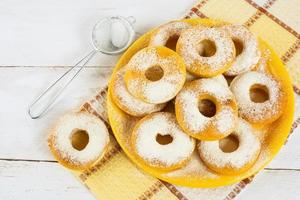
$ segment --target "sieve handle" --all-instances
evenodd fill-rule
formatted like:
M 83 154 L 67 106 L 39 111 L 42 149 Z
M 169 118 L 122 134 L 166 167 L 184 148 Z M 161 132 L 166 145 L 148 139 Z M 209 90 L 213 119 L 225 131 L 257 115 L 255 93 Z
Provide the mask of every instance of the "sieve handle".
M 35 119 L 39 118 L 45 114 L 54 103 L 57 99 L 67 87 L 74 79 L 88 62 L 92 59 L 96 52 L 97 51 L 93 50 L 80 60 L 60 77 L 42 93 L 37 97 L 29 107 L 28 112 L 29 116 L 33 119 Z

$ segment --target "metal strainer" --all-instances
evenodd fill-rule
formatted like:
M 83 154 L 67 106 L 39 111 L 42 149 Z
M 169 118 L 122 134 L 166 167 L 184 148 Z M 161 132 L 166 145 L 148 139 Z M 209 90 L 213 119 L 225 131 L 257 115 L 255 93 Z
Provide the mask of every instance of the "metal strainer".
M 32 104 L 29 106 L 28 113 L 33 120 L 39 118 L 45 114 L 53 104 L 59 96 L 79 73 L 83 68 L 93 57 L 96 53 L 100 52 L 104 54 L 110 55 L 114 55 L 119 54 L 127 49 L 133 41 L 135 36 L 135 32 L 133 28 L 133 23 L 135 23 L 134 17 L 130 17 L 126 18 L 119 16 L 115 16 L 102 19 L 95 24 L 92 31 L 92 42 L 93 50 L 76 63 L 74 66 L 67 71 L 34 100 Z

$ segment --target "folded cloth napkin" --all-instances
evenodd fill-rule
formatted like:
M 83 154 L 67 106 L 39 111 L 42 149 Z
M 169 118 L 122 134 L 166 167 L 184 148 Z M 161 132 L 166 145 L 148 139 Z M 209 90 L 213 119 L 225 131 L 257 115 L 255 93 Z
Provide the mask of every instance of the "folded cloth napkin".
M 224 199 L 229 200 L 234 198 L 252 181 L 253 177 L 248 178 L 234 185 L 210 189 L 187 188 L 170 184 L 162 181 L 145 173 L 139 169 L 130 161 L 112 136 L 110 146 L 103 159 L 90 168 L 82 172 L 72 171 L 87 188 L 94 194 L 97 199 L 106 200 L 129 200 L 133 199 L 144 200 L 151 199 L 170 200 L 174 199 L 189 200 L 199 199 L 216 200 Z M 295 91 L 295 93 L 300 94 L 300 67 L 296 67 L 296 63 L 300 63 L 300 13 L 297 9 L 300 5 L 300 1 L 291 1 L 287 2 L 283 0 L 269 0 L 265 1 L 261 0 L 257 3 L 250 0 L 202 0 L 191 9 L 186 18 L 193 18 L 197 17 L 218 19 L 234 23 L 243 24 L 251 29 L 251 31 L 269 43 L 279 55 L 287 67 L 292 77 Z M 109 128 L 109 124 L 106 113 L 106 87 L 92 99 L 84 103 L 81 109 L 85 110 L 95 115 L 104 120 Z M 299 118 L 294 121 L 292 132 L 300 122 Z M 296 98 L 300 99 L 300 97 L 296 95 Z

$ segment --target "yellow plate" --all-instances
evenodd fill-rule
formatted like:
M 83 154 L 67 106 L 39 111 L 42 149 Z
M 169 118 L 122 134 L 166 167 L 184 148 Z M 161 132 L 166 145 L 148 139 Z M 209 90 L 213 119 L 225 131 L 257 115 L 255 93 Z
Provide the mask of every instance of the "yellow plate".
M 270 49 L 271 55 L 269 62 L 269 69 L 274 76 L 279 77 L 282 81 L 287 94 L 287 104 L 286 109 L 280 118 L 267 127 L 255 127 L 266 131 L 262 134 L 258 135 L 262 143 L 262 150 L 258 159 L 254 166 L 242 174 L 229 176 L 218 174 L 208 169 L 200 159 L 196 151 L 194 153 L 190 162 L 185 167 L 169 172 L 157 170 L 143 164 L 132 152 L 129 141 L 132 128 L 139 119 L 131 116 L 122 111 L 112 100 L 110 95 L 111 91 L 109 86 L 107 102 L 108 116 L 114 134 L 119 144 L 130 159 L 138 166 L 145 171 L 162 180 L 179 185 L 193 187 L 213 187 L 222 186 L 234 183 L 255 174 L 266 166 L 275 156 L 283 145 L 287 138 L 292 124 L 294 109 L 294 95 L 291 80 L 285 68 L 280 59 L 268 45 L 261 41 L 260 43 L 261 47 Z M 148 45 L 150 35 L 155 30 L 152 30 L 142 36 L 136 41 L 131 46 L 123 55 L 118 62 L 114 69 L 112 76 L 116 75 L 116 71 L 123 67 L 136 52 Z M 189 19 L 181 21 L 186 21 L 192 24 L 200 24 L 209 26 L 218 25 L 225 22 L 216 21 L 208 19 Z

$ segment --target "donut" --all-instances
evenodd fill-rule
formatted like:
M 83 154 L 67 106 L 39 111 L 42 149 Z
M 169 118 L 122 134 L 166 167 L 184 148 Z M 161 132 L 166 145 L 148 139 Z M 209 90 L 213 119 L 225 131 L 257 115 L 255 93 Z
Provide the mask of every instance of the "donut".
M 235 49 L 234 44 L 229 35 L 226 31 L 222 29 L 217 27 L 211 28 L 207 28 L 200 26 L 196 26 L 183 31 L 180 36 L 177 43 L 176 50 L 182 57 L 186 65 L 187 71 L 193 74 L 203 77 L 212 77 L 221 74 L 227 70 L 228 70 L 235 57 Z
M 218 75 L 212 78 L 213 79 L 214 79 L 223 85 L 227 87 L 228 87 L 228 84 L 226 78 L 221 74 L 219 75 Z
M 200 141 L 197 146 L 199 154 L 206 166 L 220 174 L 237 175 L 249 169 L 256 161 L 259 155 L 261 147 L 261 143 L 255 134 L 255 132 L 249 123 L 239 117 L 236 129 L 231 133 L 228 137 L 221 140 L 213 141 Z M 233 139 L 237 141 L 236 147 L 230 147 L 225 148 L 226 146 L 222 148 L 221 141 L 227 139 Z
M 48 141 L 51 151 L 56 159 L 63 165 L 68 168 L 76 170 L 81 170 L 87 168 L 93 164 L 102 157 L 106 150 L 109 142 L 109 134 L 107 129 L 104 123 L 100 119 L 93 115 L 86 112 L 80 112 L 74 113 L 67 114 L 61 117 L 56 125 L 50 133 Z
M 200 78 L 188 72 L 186 72 L 186 82 L 192 81 L 197 79 Z
M 226 86 L 228 86 L 228 84 L 226 78 L 221 74 L 213 77 L 211 78 L 214 79 L 218 81 L 222 84 Z M 195 80 L 200 78 L 188 72 L 186 74 L 186 82 L 189 82 Z
M 259 72 L 272 74 L 272 71 L 268 63 L 269 63 L 269 62 L 271 55 L 270 49 L 269 49 L 265 47 L 261 50 L 261 56 L 259 60 L 257 65 L 256 66 L 252 71 L 257 71 Z
M 185 66 L 183 61 L 181 57 L 175 52 L 163 46 L 157 47 L 147 47 L 143 49 L 138 52 L 132 57 L 128 63 L 129 67 L 124 76 L 126 84 L 128 90 L 133 96 L 142 100 L 148 103 L 157 104 L 164 103 L 174 98 L 179 91 L 183 86 L 185 81 L 186 73 Z
M 201 140 L 216 140 L 225 137 L 233 131 L 236 125 L 238 113 L 237 106 L 233 95 L 228 86 L 213 78 L 203 78 L 187 83 L 175 98 L 175 107 L 176 117 L 179 124 L 184 131 L 191 136 Z
M 157 28 L 157 29 L 152 35 L 149 42 L 149 46 L 164 46 L 168 47 L 172 49 L 176 49 L 176 39 L 177 41 L 182 31 L 186 29 L 191 27 L 191 25 L 189 23 L 181 21 L 172 21 Z
M 285 97 L 283 87 L 281 84 L 281 82 L 270 75 L 263 73 L 255 71 L 251 71 L 242 74 L 234 78 L 234 79 L 230 85 L 230 88 L 234 95 L 235 95 L 239 110 L 239 115 L 251 123 L 263 124 L 270 123 L 274 121 L 279 118 L 282 113 L 284 109 L 285 103 Z
M 115 75 L 111 77 L 110 87 L 112 92 L 110 93 L 114 102 L 117 104 L 119 108 L 130 115 L 138 117 L 141 117 L 151 113 L 159 111 L 164 108 L 166 104 L 153 104 L 147 103 L 131 95 L 128 91 L 125 84 L 124 75 L 128 68 L 129 67 L 125 66 L 124 67 L 117 71 Z
M 132 133 L 131 138 L 131 142 L 133 150 L 138 159 L 142 161 L 146 165 L 157 169 L 164 170 L 172 170 L 183 167 L 190 159 L 195 147 L 195 140 L 183 132 L 179 126 L 176 121 L 175 115 L 171 113 L 165 112 L 157 112 L 146 116 L 139 121 L 135 126 Z
M 232 64 L 232 66 L 225 73 L 225 75 L 230 76 L 235 76 L 244 72 L 250 71 L 250 70 L 254 69 L 260 58 L 261 54 L 259 48 L 259 44 L 256 38 L 245 26 L 239 25 L 228 25 L 223 27 L 229 34 L 233 41 L 235 45 L 236 51 L 236 58 Z

